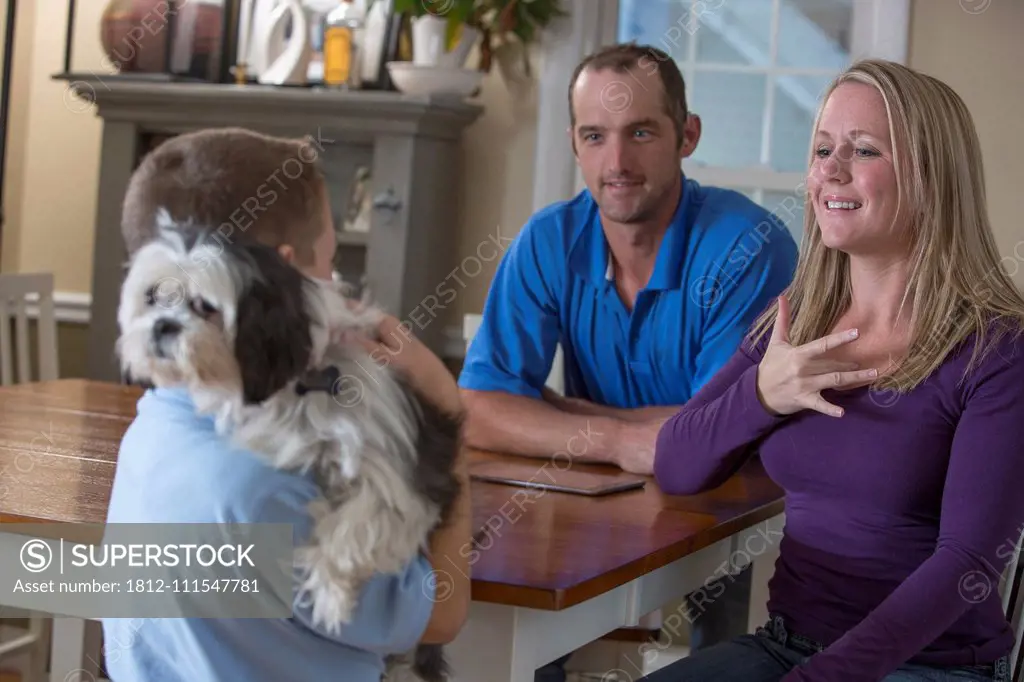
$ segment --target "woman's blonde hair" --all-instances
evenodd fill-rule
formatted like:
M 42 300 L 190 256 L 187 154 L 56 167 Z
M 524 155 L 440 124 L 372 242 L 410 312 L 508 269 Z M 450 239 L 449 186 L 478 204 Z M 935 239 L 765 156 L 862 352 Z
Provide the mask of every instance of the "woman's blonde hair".
M 969 371 L 1008 326 L 1024 330 L 1024 297 L 1004 270 L 989 222 L 980 145 L 971 115 L 961 98 L 945 83 L 894 62 L 870 59 L 856 62 L 832 82 L 821 100 L 812 131 L 817 130 L 826 100 L 839 85 L 852 81 L 873 86 L 880 92 L 887 111 L 901 216 L 911 233 L 910 273 L 903 302 L 910 305 L 911 340 L 908 352 L 892 374 L 880 377 L 875 387 L 908 392 L 932 373 L 955 347 L 974 333 L 978 338 L 968 367 Z M 786 291 L 791 309 L 790 342 L 797 346 L 828 334 L 851 303 L 848 255 L 824 246 L 809 195 L 805 200 L 803 243 L 794 279 Z M 751 337 L 756 344 L 774 322 L 778 310 L 776 301 L 753 324 Z M 1000 318 L 1012 324 L 992 326 L 994 318 Z M 814 159 L 813 132 L 809 159 Z

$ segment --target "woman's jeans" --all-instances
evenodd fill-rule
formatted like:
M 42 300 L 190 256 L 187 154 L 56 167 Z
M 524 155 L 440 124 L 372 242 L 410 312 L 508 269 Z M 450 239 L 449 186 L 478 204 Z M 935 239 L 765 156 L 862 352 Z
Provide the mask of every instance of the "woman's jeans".
M 777 682 L 792 669 L 823 649 L 821 645 L 795 634 L 788 633 L 781 617 L 773 616 L 769 622 L 754 634 L 748 634 L 694 653 L 643 678 L 638 682 Z M 948 668 L 940 668 L 918 665 L 904 665 L 885 677 L 883 682 L 965 682 L 970 681 L 1009 682 L 1008 657 L 1003 657 L 994 664 Z

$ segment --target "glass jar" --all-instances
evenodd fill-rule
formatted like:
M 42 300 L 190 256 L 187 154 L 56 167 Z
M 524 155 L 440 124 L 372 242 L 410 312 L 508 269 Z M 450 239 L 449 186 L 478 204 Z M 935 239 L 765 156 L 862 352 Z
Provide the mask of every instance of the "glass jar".
M 363 47 L 364 13 L 359 5 L 352 0 L 342 0 L 341 4 L 327 15 L 324 26 L 323 53 L 323 77 L 324 85 L 331 88 L 358 89 L 362 86 L 362 57 Z

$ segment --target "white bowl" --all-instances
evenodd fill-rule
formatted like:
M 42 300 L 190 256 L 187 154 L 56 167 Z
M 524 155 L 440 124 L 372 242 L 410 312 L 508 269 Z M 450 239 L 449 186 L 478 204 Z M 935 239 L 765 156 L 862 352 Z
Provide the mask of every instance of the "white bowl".
M 393 61 L 386 64 L 392 80 L 399 91 L 406 94 L 421 95 L 448 96 L 462 98 L 472 95 L 479 88 L 483 75 L 482 71 L 471 69 L 418 65 L 405 61 Z

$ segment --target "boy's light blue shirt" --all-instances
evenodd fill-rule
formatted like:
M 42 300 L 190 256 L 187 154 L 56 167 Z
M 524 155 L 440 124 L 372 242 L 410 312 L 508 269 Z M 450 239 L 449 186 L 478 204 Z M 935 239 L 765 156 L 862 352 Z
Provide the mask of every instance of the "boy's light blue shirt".
M 685 177 L 680 201 L 659 248 L 651 279 L 638 295 L 632 312 L 623 304 L 613 281 L 609 252 L 595 201 L 586 189 L 569 201 L 556 203 L 534 214 L 516 237 L 498 267 L 487 298 L 480 327 L 469 346 L 458 384 L 465 389 L 505 392 L 539 398 L 551 368 L 557 344 L 561 344 L 564 356 L 566 395 L 620 408 L 683 404 L 711 378 L 739 346 L 748 326 L 793 279 L 798 255 L 797 245 L 781 219 L 736 191 L 703 186 Z
M 103 619 L 105 664 L 113 682 L 303 682 L 380 682 L 384 655 L 412 650 L 425 631 L 432 609 L 433 590 L 429 562 L 420 556 L 400 575 L 378 575 L 365 588 L 353 620 L 333 636 L 312 627 L 308 606 L 296 607 L 290 619 Z M 195 415 L 192 401 L 183 389 L 157 389 L 146 392 L 138 403 L 137 416 L 122 440 L 107 521 L 114 523 L 293 523 L 296 544 L 308 538 L 312 521 L 306 506 L 317 492 L 313 482 L 300 476 L 271 468 L 251 453 L 232 447 L 216 434 L 212 419 Z

